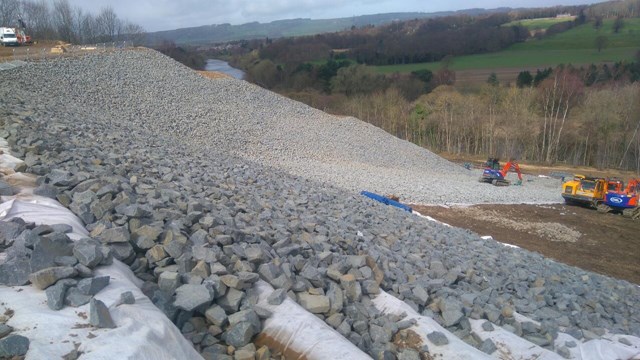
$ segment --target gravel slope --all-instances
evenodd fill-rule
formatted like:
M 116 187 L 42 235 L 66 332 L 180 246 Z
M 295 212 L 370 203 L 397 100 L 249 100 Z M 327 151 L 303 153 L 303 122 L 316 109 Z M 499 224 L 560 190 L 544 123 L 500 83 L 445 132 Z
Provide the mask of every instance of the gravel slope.
M 353 118 L 337 118 L 240 80 L 230 79 L 209 80 L 155 52 L 140 50 L 102 56 L 88 56 L 80 60 L 55 62 L 29 67 L 30 77 L 20 86 L 38 96 L 57 94 L 73 97 L 76 104 L 98 111 L 116 114 L 111 121 L 116 125 L 123 122 L 145 127 L 155 133 L 180 137 L 192 150 L 228 153 L 285 170 L 293 174 L 354 191 L 366 190 L 386 194 L 396 194 L 407 203 L 444 204 L 561 202 L 559 180 L 527 177 L 523 187 L 495 187 L 477 182 L 479 171 L 469 171 L 411 143 L 398 139 L 375 127 Z M 57 74 L 56 81 L 45 81 L 52 74 Z M 82 79 L 85 73 L 92 79 Z
M 209 81 L 157 53 L 145 50 L 121 52 L 34 64 L 4 73 L 0 85 L 2 132 L 31 172 L 41 176 L 38 190 L 64 200 L 102 242 L 125 241 L 112 251 L 146 281 L 144 290 L 207 358 L 221 358 L 229 343 L 238 348 L 246 346 L 258 329 L 255 304 L 256 295 L 243 283 L 263 279 L 305 305 L 357 346 L 373 356 L 397 356 L 404 351 L 391 344 L 391 336 L 411 325 L 396 317 L 381 315 L 370 302 L 380 288 L 403 300 L 421 314 L 432 317 L 458 337 L 478 348 L 484 347 L 471 332 L 468 319 L 482 319 L 501 326 L 535 344 L 566 355 L 571 343 L 554 344 L 560 330 L 582 341 L 606 336 L 607 331 L 640 336 L 640 288 L 632 284 L 563 265 L 531 252 L 506 247 L 463 229 L 444 226 L 369 200 L 347 189 L 418 193 L 412 199 L 437 202 L 479 202 L 554 199 L 556 182 L 537 180 L 522 187 L 500 188 L 477 183 L 477 177 L 429 152 L 393 138 L 372 127 L 352 119 L 340 120 L 240 81 Z M 540 325 L 515 320 L 513 310 L 540 321 Z M 203 290 L 202 298 L 174 286 L 186 286 Z M 233 325 L 219 320 L 215 314 L 233 317 Z M 386 144 L 372 150 L 368 144 Z M 152 242 L 146 236 L 157 234 Z

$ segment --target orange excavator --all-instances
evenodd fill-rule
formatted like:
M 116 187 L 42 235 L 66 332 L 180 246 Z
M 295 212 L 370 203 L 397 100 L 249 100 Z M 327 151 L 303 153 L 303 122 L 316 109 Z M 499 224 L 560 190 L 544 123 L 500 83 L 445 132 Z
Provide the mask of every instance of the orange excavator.
M 609 188 L 605 196 L 604 202 L 598 205 L 598 211 L 604 213 L 611 211 L 616 211 L 621 212 L 625 217 L 629 217 L 635 219 L 640 219 L 640 179 L 636 178 L 629 181 L 624 189 L 622 189 L 623 184 L 615 188 Z
M 501 170 L 498 158 L 489 158 L 484 165 L 485 167 L 482 175 L 479 181 L 482 182 L 490 183 L 496 186 L 507 186 L 512 183 L 506 178 L 508 172 L 513 171 L 517 173 L 519 181 L 515 185 L 522 185 L 522 176 L 519 165 L 515 159 L 511 158 Z

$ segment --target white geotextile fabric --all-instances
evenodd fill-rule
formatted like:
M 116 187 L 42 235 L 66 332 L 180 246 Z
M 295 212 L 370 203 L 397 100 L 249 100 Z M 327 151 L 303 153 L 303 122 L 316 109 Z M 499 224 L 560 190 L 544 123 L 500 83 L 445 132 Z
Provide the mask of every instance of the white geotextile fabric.
M 31 286 L 19 286 L 9 287 L 0 285 L 0 315 L 10 310 L 14 313 L 7 323 L 14 328 L 14 333 L 25 336 L 31 340 L 26 359 L 58 359 L 73 350 L 77 343 L 84 359 L 201 359 L 201 357 L 175 326 L 139 289 L 141 283 L 126 265 L 114 258 L 113 265 L 94 268 L 94 276 L 110 276 L 110 284 L 94 297 L 104 302 L 118 328 L 112 329 L 99 329 L 89 326 L 89 304 L 75 308 L 68 306 L 56 312 L 47 306 L 46 293 Z M 3 197 L 0 206 L 0 221 L 19 217 L 26 221 L 38 224 L 68 224 L 74 229 L 68 236 L 75 241 L 88 235 L 81 221 L 71 212 L 53 199 L 32 195 L 35 178 L 28 175 L 13 172 L 20 160 L 6 153 L 6 149 L 1 149 L 5 152 L 0 157 L 0 164 L 3 180 L 20 190 L 17 196 Z M 120 304 L 120 294 L 130 290 L 136 299 L 135 304 Z M 6 141 L 0 141 L 0 148 L 6 147 Z
M 382 291 L 373 301 L 374 305 L 384 313 L 397 314 L 407 313 L 406 319 L 417 319 L 417 324 L 410 328 L 417 333 L 428 346 L 432 355 L 441 354 L 444 359 L 477 359 L 490 358 L 501 359 L 506 358 L 550 360 L 557 360 L 564 359 L 558 354 L 536 345 L 494 324 L 494 331 L 483 331 L 482 324 L 487 320 L 478 320 L 470 319 L 472 329 L 482 340 L 491 339 L 498 350 L 490 355 L 484 353 L 470 346 L 442 327 L 431 318 L 422 316 L 416 312 L 408 305 L 402 301 Z M 640 338 L 631 336 L 606 334 L 603 340 L 590 340 L 584 343 L 565 333 L 560 333 L 555 342 L 555 348 L 565 346 L 565 341 L 575 341 L 576 347 L 568 348 L 572 355 L 571 359 L 584 360 L 617 359 L 640 359 Z M 437 346 L 431 343 L 425 335 L 435 331 L 439 331 L 446 335 L 449 340 L 449 344 L 442 346 Z M 539 325 L 539 323 L 515 312 L 516 320 L 520 322 L 529 321 Z M 619 338 L 624 338 L 632 344 L 630 347 L 619 342 Z
M 428 345 L 429 351 L 434 358 L 451 359 L 491 359 L 490 356 L 467 344 L 457 337 L 439 325 L 436 321 L 429 317 L 422 316 L 401 300 L 381 290 L 381 293 L 372 300 L 377 309 L 386 314 L 400 315 L 406 313 L 405 319 L 415 319 L 417 324 L 409 328 L 415 332 L 422 340 L 424 344 Z M 433 331 L 438 331 L 444 334 L 450 342 L 446 345 L 438 346 L 431 342 L 426 336 Z
M 302 358 L 311 360 L 316 359 L 354 360 L 371 358 L 324 322 L 287 297 L 281 305 L 271 305 L 267 302 L 267 298 L 275 290 L 267 283 L 261 280 L 254 285 L 259 294 L 258 305 L 271 311 L 274 315 L 265 320 L 262 334 L 267 336 L 282 346 L 284 350 L 290 350 L 298 354 Z

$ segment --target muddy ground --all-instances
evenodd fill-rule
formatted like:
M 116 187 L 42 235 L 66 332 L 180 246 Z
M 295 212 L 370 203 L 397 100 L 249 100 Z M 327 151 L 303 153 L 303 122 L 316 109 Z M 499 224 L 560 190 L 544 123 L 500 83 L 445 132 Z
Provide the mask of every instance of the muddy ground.
M 640 284 L 640 221 L 629 219 L 617 214 L 601 214 L 592 209 L 561 204 L 553 205 L 479 205 L 464 207 L 415 206 L 414 210 L 454 226 L 470 229 L 482 236 L 490 235 L 497 241 L 518 246 L 533 251 L 560 262 L 598 273 Z

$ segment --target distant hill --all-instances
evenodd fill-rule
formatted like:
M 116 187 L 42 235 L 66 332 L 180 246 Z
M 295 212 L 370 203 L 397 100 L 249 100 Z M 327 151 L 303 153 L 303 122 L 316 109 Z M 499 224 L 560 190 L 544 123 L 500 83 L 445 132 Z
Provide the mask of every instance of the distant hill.
M 189 44 L 193 45 L 217 43 L 238 40 L 246 40 L 260 38 L 274 38 L 294 36 L 312 35 L 320 33 L 340 31 L 349 29 L 354 26 L 359 27 L 370 25 L 376 26 L 397 21 L 464 14 L 471 15 L 477 15 L 486 13 L 507 12 L 511 8 L 485 9 L 476 8 L 456 11 L 438 12 L 431 13 L 415 12 L 391 13 L 358 16 L 345 18 L 327 19 L 298 19 L 280 20 L 267 23 L 252 22 L 240 25 L 223 24 L 211 25 L 148 33 L 146 43 L 151 46 L 159 44 L 166 40 L 172 41 L 178 44 Z

